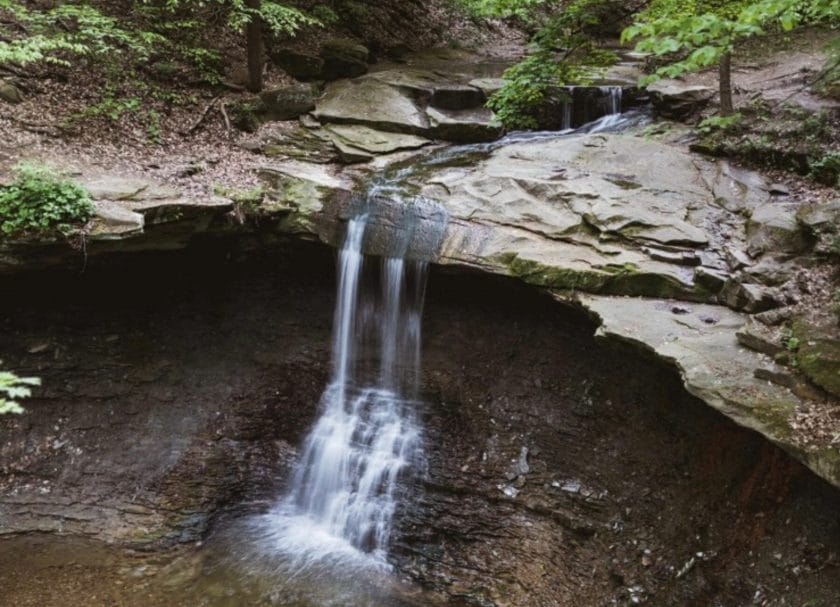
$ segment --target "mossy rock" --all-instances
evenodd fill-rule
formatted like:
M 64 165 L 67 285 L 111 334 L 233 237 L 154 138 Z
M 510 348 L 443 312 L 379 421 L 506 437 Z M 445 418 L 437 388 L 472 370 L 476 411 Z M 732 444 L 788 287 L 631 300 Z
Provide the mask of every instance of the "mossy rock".
M 296 119 L 303 114 L 315 109 L 315 100 L 316 90 L 314 86 L 306 84 L 298 84 L 263 91 L 259 96 L 231 106 L 231 118 L 234 125 L 241 130 L 248 132 L 255 132 L 261 124 L 266 122 Z
M 835 396 L 840 396 L 840 339 L 836 338 L 836 333 L 814 325 L 802 320 L 794 322 L 793 332 L 798 340 L 799 346 L 797 357 L 799 369 L 814 383 Z
M 271 54 L 272 61 L 287 73 L 294 78 L 301 81 L 306 81 L 317 80 L 321 78 L 324 66 L 324 59 L 320 57 L 300 52 L 292 49 L 283 48 L 276 51 Z
M 341 38 L 326 40 L 321 47 L 320 54 L 324 62 L 322 73 L 323 78 L 327 80 L 333 80 L 341 78 L 355 78 L 368 72 L 367 62 L 369 57 L 369 52 L 366 47 L 352 40 Z

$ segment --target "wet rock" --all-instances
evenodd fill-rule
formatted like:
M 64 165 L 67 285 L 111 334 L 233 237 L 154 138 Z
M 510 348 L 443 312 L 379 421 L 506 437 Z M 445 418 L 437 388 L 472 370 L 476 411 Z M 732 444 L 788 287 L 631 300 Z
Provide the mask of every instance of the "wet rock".
M 766 252 L 800 253 L 807 250 L 813 244 L 797 220 L 796 215 L 797 209 L 796 205 L 779 203 L 765 203 L 754 209 L 746 225 L 747 237 L 747 250 L 751 256 L 755 257 Z
M 19 88 L 7 81 L 0 79 L 0 100 L 12 104 L 17 104 L 24 101 L 23 95 Z
M 332 80 L 342 78 L 354 78 L 365 74 L 368 70 L 367 63 L 370 54 L 366 47 L 352 40 L 341 38 L 326 40 L 321 46 L 320 55 L 324 61 L 322 72 L 323 79 Z
M 696 85 L 689 85 L 676 80 L 661 80 L 650 85 L 647 89 L 657 113 L 665 117 L 679 120 L 684 119 L 698 112 L 708 105 L 715 95 L 715 91 L 708 87 Z
M 271 54 L 272 61 L 287 73 L 294 78 L 301 81 L 306 81 L 317 80 L 321 78 L 324 66 L 324 58 L 301 52 L 297 50 L 288 48 L 281 48 Z

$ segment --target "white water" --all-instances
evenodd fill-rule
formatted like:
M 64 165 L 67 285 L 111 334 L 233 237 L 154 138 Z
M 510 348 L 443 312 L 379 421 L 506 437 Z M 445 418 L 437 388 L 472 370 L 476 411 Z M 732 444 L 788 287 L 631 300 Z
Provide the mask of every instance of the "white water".
M 421 435 L 415 412 L 420 363 L 421 318 L 427 263 L 398 257 L 366 258 L 362 252 L 368 216 L 364 214 L 348 222 L 346 239 L 339 257 L 339 280 L 334 325 L 332 378 L 321 399 L 321 415 L 306 440 L 289 492 L 272 514 L 270 535 L 275 548 L 301 568 L 328 560 L 349 558 L 384 564 L 401 476 L 421 461 Z

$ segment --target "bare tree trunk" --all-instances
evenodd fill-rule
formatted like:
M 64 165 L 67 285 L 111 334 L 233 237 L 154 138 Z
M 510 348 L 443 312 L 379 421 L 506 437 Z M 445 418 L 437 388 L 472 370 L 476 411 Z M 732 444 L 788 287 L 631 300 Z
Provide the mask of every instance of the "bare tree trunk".
M 262 22 L 260 18 L 252 14 L 251 19 L 246 27 L 247 56 L 248 72 L 248 89 L 253 92 L 260 92 L 263 88 L 264 54 L 263 41 Z M 246 7 L 253 10 L 259 10 L 261 2 L 261 0 L 246 0 Z
M 719 63 L 719 80 L 720 102 L 720 115 L 725 117 L 733 114 L 734 110 L 733 105 L 731 79 L 731 53 L 728 52 L 721 56 Z

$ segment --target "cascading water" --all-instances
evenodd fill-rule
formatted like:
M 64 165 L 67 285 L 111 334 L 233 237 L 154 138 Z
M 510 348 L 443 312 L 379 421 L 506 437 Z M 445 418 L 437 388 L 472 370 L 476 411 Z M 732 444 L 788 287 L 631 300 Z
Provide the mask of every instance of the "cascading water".
M 321 399 L 321 415 L 305 441 L 301 457 L 287 494 L 272 515 L 277 548 L 301 566 L 326 559 L 367 556 L 366 561 L 384 564 L 400 479 L 406 472 L 417 469 L 422 462 L 421 433 L 416 411 L 419 386 L 421 321 L 428 262 L 406 256 L 418 240 L 434 246 L 437 238 L 429 238 L 416 201 L 401 201 L 391 206 L 399 217 L 396 224 L 375 215 L 383 212 L 376 202 L 388 185 L 380 184 L 370 189 L 365 209 L 348 222 L 345 241 L 339 256 L 339 279 L 334 324 L 332 377 Z M 372 232 L 387 230 L 384 256 L 367 256 L 362 252 L 366 239 L 377 240 Z M 424 219 L 435 225 L 441 221 L 433 212 Z

